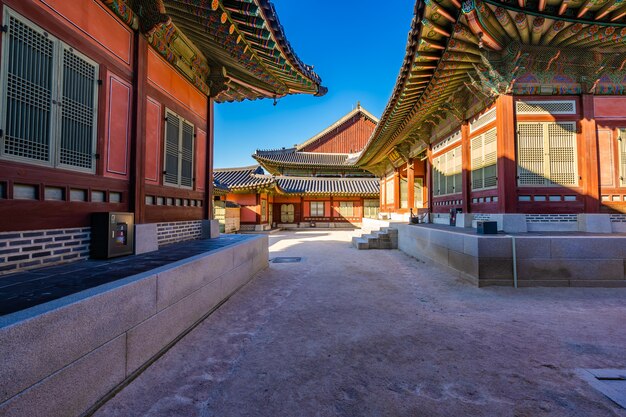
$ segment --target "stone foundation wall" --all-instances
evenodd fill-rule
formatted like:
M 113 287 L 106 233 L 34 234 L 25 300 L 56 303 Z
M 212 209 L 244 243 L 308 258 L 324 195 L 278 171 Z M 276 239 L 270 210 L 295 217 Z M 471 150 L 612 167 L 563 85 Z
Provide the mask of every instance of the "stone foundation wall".
M 89 258 L 90 228 L 72 228 L 67 229 L 33 230 L 29 231 L 0 233 L 0 275 L 18 272 L 24 270 Z
M 516 264 L 519 286 L 577 286 L 626 287 L 626 235 L 611 234 L 601 235 L 541 235 L 526 234 L 515 236 Z M 513 286 L 513 241 L 510 235 L 482 235 L 428 226 L 398 224 L 398 248 L 409 255 L 419 259 L 433 261 L 480 286 L 495 285 Z
M 162 353 L 183 334 L 210 313 L 217 306 L 249 281 L 258 272 L 268 266 L 268 236 L 252 236 L 243 242 L 179 261 L 160 268 L 116 281 L 18 312 L 0 317 L 0 415 L 4 417 L 45 416 L 79 417 L 83 415 L 102 397 L 112 392 Z
M 202 220 L 196 220 L 192 221 L 185 221 L 162 223 L 157 223 L 157 239 L 159 247 L 168 244 L 201 238 L 202 234 Z

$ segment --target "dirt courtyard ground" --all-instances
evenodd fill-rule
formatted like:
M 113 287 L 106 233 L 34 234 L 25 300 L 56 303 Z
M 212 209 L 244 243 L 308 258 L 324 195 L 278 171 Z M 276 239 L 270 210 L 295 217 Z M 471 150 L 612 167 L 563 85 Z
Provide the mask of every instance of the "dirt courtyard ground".
M 626 412 L 576 376 L 576 368 L 626 368 L 626 289 L 568 288 L 478 288 L 457 279 L 436 266 L 426 264 L 395 250 L 358 251 L 350 247 L 351 231 L 313 231 L 281 232 L 270 237 L 270 259 L 279 256 L 303 257 L 300 263 L 273 263 L 104 406 L 94 415 L 98 417 L 175 416 L 223 417 L 264 416 L 531 416 L 626 416 Z

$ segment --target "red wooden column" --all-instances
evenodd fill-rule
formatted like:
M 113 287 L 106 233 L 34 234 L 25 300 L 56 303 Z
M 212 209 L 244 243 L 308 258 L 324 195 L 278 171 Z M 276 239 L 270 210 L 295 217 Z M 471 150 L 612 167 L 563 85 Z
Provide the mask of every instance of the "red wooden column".
M 334 220 L 334 200 L 332 194 L 330 197 L 330 213 L 329 222 L 333 222 Z
M 469 123 L 466 121 L 461 124 L 461 136 L 462 158 L 462 201 L 461 208 L 464 213 L 470 213 L 470 202 L 471 180 L 471 152 L 469 136 Z
M 426 195 L 425 199 L 426 199 L 425 203 L 429 213 L 433 212 L 433 201 L 432 170 L 432 163 L 431 165 L 432 157 L 432 147 L 430 144 L 426 152 L 427 156 L 426 162 L 426 172 L 425 179 Z
M 586 213 L 596 213 L 600 211 L 599 163 L 597 130 L 594 111 L 594 97 L 590 94 L 582 94 L 582 109 L 581 132 L 582 146 L 578 149 L 581 149 L 580 164 L 583 168 L 581 171 L 584 205 Z
M 145 222 L 145 161 L 146 139 L 146 109 L 145 105 L 146 101 L 147 69 L 148 45 L 144 36 L 140 33 L 135 33 L 134 38 L 134 54 L 133 71 L 134 75 L 133 90 L 132 135 L 133 144 L 131 147 L 131 184 L 131 210 L 133 210 L 136 224 L 140 224 Z
M 399 210 L 400 204 L 400 189 L 399 191 L 400 183 L 400 175 L 399 171 L 396 167 L 394 170 L 393 180 L 394 196 L 393 211 L 396 212 Z
M 517 170 L 515 144 L 516 130 L 514 116 L 514 103 L 513 96 L 509 95 L 500 95 L 496 101 L 497 150 L 497 154 L 498 158 L 497 162 L 498 196 L 498 212 L 503 213 L 515 213 L 517 210 Z
M 203 218 L 209 220 L 214 219 L 213 200 L 214 185 L 213 182 L 214 175 L 213 171 L 214 151 L 214 99 L 210 97 L 208 98 L 207 125 L 207 138 L 208 142 L 206 147 L 207 151 L 206 156 L 206 180 L 204 202 L 204 209 Z
M 380 179 L 380 203 L 379 201 L 380 209 L 381 211 L 385 211 L 386 205 L 386 176 L 383 175 Z
M 407 189 L 408 187 L 407 198 L 408 208 L 415 208 L 414 205 L 414 163 L 413 159 L 409 159 L 407 163 Z

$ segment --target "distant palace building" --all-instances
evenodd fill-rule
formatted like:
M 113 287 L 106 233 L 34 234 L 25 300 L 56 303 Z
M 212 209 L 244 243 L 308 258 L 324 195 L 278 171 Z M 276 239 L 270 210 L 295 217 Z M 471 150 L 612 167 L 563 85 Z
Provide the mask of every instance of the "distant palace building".
M 471 213 L 474 219 L 495 219 L 501 228 L 513 230 L 555 230 L 608 231 L 626 231 L 626 137 L 626 10 L 621 1 L 567 1 L 436 0 L 416 2 L 405 58 L 392 95 L 377 127 L 363 150 L 353 161 L 357 167 L 373 171 L 381 180 L 381 213 L 393 218 L 406 218 L 409 209 L 427 208 L 436 222 L 448 222 L 450 210 Z
M 259 162 L 258 166 L 215 170 L 215 183 L 230 190 L 219 199 L 241 205 L 241 230 L 255 229 L 260 230 L 268 229 L 274 225 L 284 227 L 336 227 L 360 225 L 363 217 L 377 217 L 379 201 L 379 181 L 369 172 L 353 165 L 349 160 L 365 146 L 379 120 L 357 104 L 355 109 L 318 134 L 294 148 L 275 150 L 257 150 L 253 157 Z
M 2 22 L 2 49 L 0 55 L 0 273 L 88 257 L 90 240 L 90 216 L 96 212 L 132 212 L 136 226 L 136 240 L 151 248 L 169 242 L 199 237 L 212 215 L 213 103 L 283 97 L 288 94 L 323 95 L 326 90 L 317 74 L 296 56 L 281 27 L 272 4 L 267 0 L 192 1 L 180 0 L 0 0 L 0 18 Z

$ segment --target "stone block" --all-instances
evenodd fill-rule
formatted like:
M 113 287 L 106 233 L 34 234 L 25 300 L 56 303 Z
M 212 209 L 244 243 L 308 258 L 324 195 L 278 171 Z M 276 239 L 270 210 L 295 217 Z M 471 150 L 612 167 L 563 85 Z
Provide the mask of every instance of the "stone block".
M 68 416 L 72 417 L 81 415 L 90 408 L 93 404 L 125 379 L 125 356 L 126 338 L 123 334 L 84 356 L 0 405 L 0 413 L 3 417 Z
M 448 266 L 448 257 L 449 249 L 445 247 L 439 245 L 433 244 L 429 244 L 427 250 L 423 254 L 435 262 Z
M 624 268 L 622 259 L 617 260 L 573 259 L 518 259 L 518 279 L 534 280 L 624 280 Z
M 192 261 L 187 260 L 181 265 L 174 267 L 163 272 L 158 273 L 157 308 L 159 311 L 171 305 L 209 283 L 216 280 L 226 272 L 234 269 L 234 251 L 236 248 L 230 247 L 219 251 L 204 255 L 198 259 L 196 258 Z
M 518 287 L 568 287 L 570 282 L 569 280 L 524 280 L 518 279 Z
M 479 287 L 495 286 L 499 286 L 512 287 L 513 285 L 513 279 L 511 278 L 509 279 L 479 279 L 478 284 Z
M 227 298 L 252 279 L 256 271 L 254 272 L 252 260 L 249 260 L 238 266 L 232 270 L 221 276 L 221 283 L 222 297 Z
M 7 324 L 0 329 L 0 402 L 4 401 L 85 355 L 156 313 L 156 277 L 148 275 L 146 278 L 125 284 L 121 281 L 114 284 L 119 286 L 97 293 L 102 287 L 91 291 L 96 293 L 85 298 L 85 292 L 71 296 L 31 309 L 33 316 L 26 319 Z
M 463 235 L 463 253 L 476 257 L 478 256 L 478 236 L 472 235 Z
M 583 232 L 596 233 L 612 233 L 612 228 L 609 214 L 598 214 L 584 213 L 577 215 L 577 220 L 578 230 Z
M 536 237 L 516 237 L 515 239 L 516 251 L 516 255 L 517 259 L 540 258 L 551 258 L 551 238 Z
M 430 234 L 430 242 L 434 244 L 454 250 L 459 252 L 463 252 L 463 235 L 446 231 L 432 230 Z
M 149 223 L 147 224 L 135 224 L 135 254 L 139 254 L 146 253 L 158 250 L 159 246 L 157 236 L 157 223 Z
M 219 220 L 202 220 L 201 227 L 201 239 L 212 239 L 220 237 L 220 227 Z
M 474 277 L 478 277 L 478 258 L 467 254 L 451 250 L 448 254 L 448 266 L 454 269 Z
M 258 235 L 260 236 L 255 236 L 234 247 L 234 260 L 233 264 L 235 267 L 247 261 L 252 259 L 256 256 L 262 251 L 263 245 L 262 241 L 263 239 L 267 240 L 268 239 L 267 235 Z
M 557 236 L 551 238 L 551 258 L 593 259 L 619 259 L 623 258 L 624 247 L 626 247 L 626 237 L 605 237 L 575 237 Z
M 455 222 L 456 227 L 463 228 L 471 228 L 474 215 L 470 213 L 457 213 L 456 216 L 456 224 Z
M 512 258 L 512 240 L 510 237 L 498 236 L 480 236 L 478 239 L 478 253 L 480 258 Z
M 622 288 L 626 287 L 626 280 L 571 280 L 569 282 L 571 287 L 592 287 L 613 288 Z
M 221 281 L 215 280 L 163 310 L 128 331 L 127 336 L 127 370 L 128 374 L 132 373 L 161 350 L 192 325 L 206 314 L 222 300 Z
M 502 258 L 485 258 L 481 257 L 479 260 L 479 278 L 482 282 L 483 279 L 513 279 L 513 270 L 512 259 Z
M 502 230 L 507 233 L 526 233 L 527 229 L 526 216 L 523 214 L 502 214 Z

